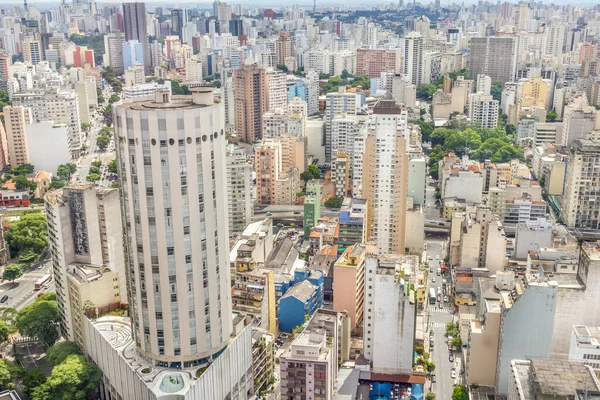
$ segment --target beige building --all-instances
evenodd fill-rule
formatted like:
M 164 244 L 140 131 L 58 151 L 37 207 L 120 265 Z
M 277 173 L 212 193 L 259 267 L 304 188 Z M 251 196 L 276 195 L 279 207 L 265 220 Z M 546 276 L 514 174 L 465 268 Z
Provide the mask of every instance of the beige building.
M 257 199 L 257 204 L 275 204 L 276 188 L 276 181 L 282 168 L 281 143 L 276 140 L 266 139 L 256 150 L 256 159 L 255 163 L 256 177 Z
M 367 221 L 367 241 L 377 241 L 378 251 L 382 254 L 404 254 L 405 248 L 406 203 L 408 195 L 408 166 L 407 143 L 404 133 L 407 126 L 406 115 L 391 96 L 385 96 L 373 107 L 373 123 L 365 143 L 365 150 L 363 157 L 362 197 L 366 199 L 368 204 Z
M 363 319 L 365 282 L 365 262 L 367 254 L 370 250 L 365 245 L 357 244 L 347 248 L 334 265 L 333 272 L 333 280 L 336 286 L 345 289 L 334 291 L 333 299 L 333 309 L 340 312 L 346 312 L 351 321 L 351 329 L 355 329 Z
M 496 377 L 496 368 L 498 352 L 498 345 L 500 332 L 501 310 L 500 300 L 491 299 L 481 299 L 484 303 L 484 311 L 482 319 L 471 319 L 469 327 L 469 349 L 467 353 L 467 371 L 466 369 L 467 382 L 469 385 L 490 386 L 494 386 Z
M 275 338 L 274 334 L 259 328 L 252 327 L 252 351 L 254 387 L 255 393 L 259 393 L 267 388 L 270 380 L 273 376 L 275 363 L 274 358 L 274 344 Z
M 12 168 L 29 163 L 29 153 L 27 139 L 26 125 L 32 123 L 32 116 L 31 111 L 28 107 L 12 106 L 5 106 L 3 110 L 4 114 L 4 119 L 6 127 L 6 139 L 9 161 Z
M 339 153 L 337 157 L 333 162 L 332 167 L 332 180 L 334 181 L 335 189 L 335 193 L 336 197 L 347 197 L 350 188 L 349 173 L 349 160 L 348 156 L 344 153 Z
M 277 334 L 276 315 L 276 307 L 273 270 L 264 269 L 252 269 L 244 270 L 244 267 L 249 265 L 239 261 L 238 266 L 241 268 L 236 272 L 232 289 L 232 305 L 234 312 L 251 316 L 255 318 L 254 325 L 259 327 L 273 334 Z M 238 252 L 244 254 L 246 248 L 240 248 Z
M 234 95 L 235 127 L 238 138 L 243 141 L 250 143 L 262 137 L 262 117 L 267 110 L 268 100 L 268 85 L 265 70 L 261 69 L 256 65 L 245 65 L 233 71 Z
M 298 168 L 293 168 L 285 172 L 280 172 L 275 182 L 275 200 L 274 204 L 281 205 L 292 205 L 296 203 L 297 195 L 300 190 L 300 172 Z
M 281 171 L 289 171 L 290 169 L 295 168 L 302 172 L 306 170 L 307 166 L 307 141 L 305 137 L 301 137 L 291 134 L 285 134 L 280 137 L 279 140 L 281 144 L 281 156 L 282 158 Z
M 81 264 L 69 264 L 67 267 L 68 272 L 67 277 L 67 282 L 68 300 L 70 304 L 71 314 L 71 325 L 73 329 L 73 336 L 76 343 L 83 347 L 85 342 L 85 332 L 83 320 L 86 316 L 93 317 L 111 310 L 121 308 L 121 293 L 126 301 L 126 287 L 119 287 L 119 273 L 112 271 L 106 267 Z
M 127 303 L 125 274 L 124 269 L 125 264 L 119 195 L 118 189 L 105 189 L 88 184 L 70 186 L 47 193 L 45 197 L 45 208 L 47 216 L 50 246 L 53 263 L 53 273 L 56 284 L 57 301 L 60 312 L 60 330 L 63 337 L 68 340 L 81 342 L 84 338 L 80 335 L 82 327 L 72 325 L 81 322 L 81 309 L 72 309 L 73 304 L 81 305 L 89 298 L 98 307 L 104 307 L 117 301 L 112 290 L 107 294 L 86 292 L 90 288 L 96 289 L 97 284 L 102 290 L 112 287 L 113 278 L 118 274 L 118 282 L 114 284 L 120 295 L 122 303 Z M 87 282 L 87 278 L 82 278 L 78 290 L 83 292 L 76 297 L 83 299 L 74 304 L 70 294 L 69 276 L 74 274 L 76 265 L 110 272 L 97 283 L 95 278 Z M 74 282 L 80 281 L 76 277 Z

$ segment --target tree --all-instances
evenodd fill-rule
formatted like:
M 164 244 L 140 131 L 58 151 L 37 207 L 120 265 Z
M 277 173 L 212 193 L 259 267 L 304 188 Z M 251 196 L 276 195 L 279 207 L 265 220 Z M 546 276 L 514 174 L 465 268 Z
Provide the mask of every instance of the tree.
M 86 177 L 86 181 L 89 182 L 93 183 L 99 180 L 100 180 L 101 176 L 99 174 L 91 173 Z
M 25 176 L 21 175 L 20 175 L 13 178 L 13 181 L 17 190 L 22 190 L 29 189 L 31 185 L 30 186 L 30 182 Z
M 465 386 L 459 385 L 461 386 L 455 386 L 452 395 L 451 399 L 454 400 L 469 400 L 469 396 L 468 391 Z
M 19 220 L 12 223 L 5 233 L 5 238 L 11 251 L 11 256 L 16 256 L 24 251 L 31 250 L 37 254 L 41 254 L 47 244 L 47 229 L 46 216 L 40 213 L 24 214 Z
M 37 367 L 31 370 L 26 370 L 22 380 L 23 385 L 26 393 L 31 396 L 34 389 L 44 384 L 47 380 L 45 376 L 39 367 Z
M 9 327 L 6 323 L 6 322 L 0 320 L 0 343 L 5 341 L 8 339 L 9 333 Z
M 53 369 L 51 375 L 44 384 L 34 389 L 31 396 L 32 400 L 46 400 L 50 399 L 65 400 L 84 400 L 88 399 L 95 389 L 100 379 L 100 371 L 94 364 L 87 362 L 83 356 L 79 355 L 71 355 L 60 364 Z
M 68 182 L 70 181 L 72 175 L 76 172 L 77 168 L 75 164 L 73 163 L 65 163 L 67 164 L 62 164 L 57 167 L 57 174 L 59 178 Z
M 447 151 L 451 151 L 457 154 L 457 156 L 461 156 L 464 154 L 469 154 L 478 149 L 481 145 L 481 137 L 477 132 L 471 129 L 467 129 L 463 131 L 455 131 L 446 137 L 444 143 L 444 149 Z
M 110 144 L 110 137 L 105 135 L 99 135 L 96 142 L 99 149 L 103 152 L 107 149 L 109 144 Z
M 12 282 L 20 278 L 23 274 L 22 268 L 18 265 L 14 264 L 13 265 L 9 265 L 5 267 L 2 277 L 2 279 L 7 280 Z
M 331 208 L 335 208 L 337 209 L 341 208 L 344 198 L 345 197 L 330 197 L 325 203 L 325 207 Z
M 435 400 L 436 397 L 434 393 L 432 392 L 428 392 L 426 396 L 425 395 L 425 400 Z
M 493 81 L 491 85 L 491 88 L 490 93 L 492 96 L 494 100 L 500 101 L 503 88 L 503 86 L 502 82 L 498 81 Z
M 117 169 L 117 164 L 116 159 L 114 159 L 107 165 L 108 172 L 116 174 L 118 170 Z
M 451 343 L 452 347 L 456 350 L 459 350 L 462 346 L 462 342 L 460 338 L 458 337 L 456 337 L 452 339 Z
M 58 325 L 60 318 L 57 305 L 55 301 L 40 300 L 42 301 L 37 301 L 21 310 L 17 320 L 17 328 L 23 336 L 35 337 L 49 345 L 53 345 L 60 336 L 58 329 Z
M 47 360 L 50 365 L 55 366 L 60 364 L 68 357 L 72 355 L 82 355 L 81 348 L 74 342 L 68 341 L 64 341 L 54 345 L 48 349 L 47 354 Z
M 0 391 L 15 389 L 15 379 L 18 371 L 18 367 L 12 363 L 6 360 L 0 358 Z
M 112 104 L 120 100 L 120 98 L 118 94 L 113 93 L 108 100 L 109 104 Z
M 307 170 L 312 174 L 314 180 L 315 179 L 320 179 L 321 175 L 321 172 L 318 167 L 312 164 L 308 166 Z
M 517 159 L 524 160 L 523 151 L 521 147 L 510 144 L 505 144 L 497 151 L 494 154 L 491 158 L 491 161 L 495 163 L 505 162 L 509 161 L 513 159 Z
M 431 136 L 435 128 L 434 123 L 432 122 L 426 122 L 420 119 L 412 122 L 420 127 L 422 140 L 424 142 L 428 142 L 431 140 Z
M 81 125 L 81 130 L 84 132 L 88 132 L 91 127 L 91 124 L 87 122 L 82 122 Z
M 9 170 L 9 174 L 13 175 L 13 176 L 30 174 L 34 172 L 35 168 L 33 165 L 29 164 L 24 164 L 17 167 L 13 168 Z
M 53 189 L 58 189 L 63 187 L 67 185 L 66 184 L 64 180 L 58 179 L 54 177 L 53 177 L 50 184 L 50 188 Z
M 279 64 L 275 67 L 279 70 L 283 71 L 284 73 L 288 73 L 289 71 L 288 67 L 286 65 L 282 64 Z
M 553 110 L 548 113 L 547 114 L 546 118 L 547 122 L 553 122 L 557 119 L 558 115 L 555 110 Z
M 56 303 L 56 294 L 55 292 L 51 292 L 49 293 L 45 293 L 40 296 L 35 300 L 37 301 L 55 301 Z

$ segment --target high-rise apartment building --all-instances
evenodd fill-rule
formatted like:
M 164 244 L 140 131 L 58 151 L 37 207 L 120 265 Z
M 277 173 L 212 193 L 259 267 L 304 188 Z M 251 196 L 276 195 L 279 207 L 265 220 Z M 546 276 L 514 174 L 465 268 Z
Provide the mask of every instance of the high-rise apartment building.
M 3 110 L 6 129 L 6 135 L 7 153 L 9 158 L 10 166 L 14 168 L 20 165 L 29 164 L 29 153 L 27 139 L 26 125 L 32 123 L 31 111 L 29 108 L 17 106 L 5 106 Z
M 474 37 L 470 39 L 469 52 L 469 76 L 476 77 L 480 74 L 488 75 L 494 81 L 499 81 L 503 83 L 513 81 L 516 75 L 516 62 L 517 56 L 516 43 L 516 39 L 512 37 Z
M 281 71 L 272 69 L 268 69 L 266 73 L 267 83 L 268 88 L 267 107 L 268 111 L 274 111 L 280 108 L 285 114 L 287 111 L 288 101 L 287 74 Z
M 248 160 L 245 148 L 229 145 L 227 149 L 227 190 L 229 209 L 228 208 L 229 220 L 229 229 L 230 233 L 237 232 L 241 232 L 252 222 L 252 218 L 254 214 L 252 173 L 253 171 L 252 164 Z
M 182 367 L 206 364 L 226 348 L 232 329 L 228 234 L 228 217 L 227 182 L 223 109 L 219 103 L 214 103 L 212 87 L 193 88 L 193 96 L 171 97 L 170 92 L 156 92 L 153 100 L 126 102 L 114 108 L 115 134 L 117 141 L 117 157 L 122 185 L 122 204 L 127 264 L 132 331 L 139 352 L 159 365 L 178 365 Z
M 265 70 L 261 69 L 256 65 L 245 65 L 234 71 L 233 75 L 234 95 L 235 125 L 237 135 L 240 140 L 250 143 L 262 137 L 262 122 L 263 114 L 267 111 L 268 99 L 268 84 Z
M 397 73 L 400 71 L 400 65 L 401 59 L 399 51 L 394 49 L 374 49 L 362 48 L 356 50 L 356 74 L 364 75 L 370 78 L 378 78 L 382 72 Z
M 600 229 L 600 219 L 599 212 L 600 205 L 597 199 L 597 194 L 600 190 L 600 144 L 587 139 L 578 139 L 573 142 L 568 161 L 567 173 L 565 178 L 566 184 L 563 197 L 562 211 L 561 216 L 567 226 L 577 228 Z
M 115 273 L 117 279 L 112 286 L 112 280 L 115 276 L 111 277 L 109 287 L 119 286 L 121 293 L 117 296 L 111 296 L 106 305 L 96 301 L 93 308 L 107 306 L 116 298 L 122 298 L 121 303 L 126 303 L 127 299 L 125 294 L 126 282 L 124 267 L 125 262 L 124 255 L 119 193 L 117 189 L 99 188 L 87 183 L 86 185 L 69 186 L 48 193 L 45 197 L 45 208 L 47 217 L 54 278 L 56 283 L 56 293 L 60 316 L 60 332 L 65 339 L 83 344 L 84 339 L 83 328 L 83 308 L 72 308 L 73 301 L 80 303 L 73 296 L 71 286 L 88 283 L 88 271 L 92 276 L 97 274 L 88 268 L 104 267 Z M 76 283 L 70 283 L 68 278 L 72 274 Z
M 151 73 L 150 55 L 148 43 L 147 22 L 145 3 L 141 2 L 131 2 L 127 3 L 123 3 L 123 15 L 126 41 L 136 40 L 143 45 L 144 65 L 146 73 Z
M 276 61 L 278 65 L 286 65 L 286 59 L 289 57 L 294 57 L 294 42 L 291 38 L 289 33 L 283 32 L 279 34 L 279 36 L 276 42 Z
M 12 95 L 13 106 L 20 106 L 30 108 L 33 121 L 52 121 L 55 123 L 61 123 L 67 125 L 69 149 L 73 159 L 77 158 L 81 150 L 81 122 L 78 105 L 77 94 L 73 91 L 59 91 L 55 92 L 42 90 L 32 90 Z
M 404 74 L 406 74 L 409 82 L 416 85 L 422 84 L 423 70 L 423 54 L 424 38 L 417 32 L 409 32 L 403 40 L 404 42 Z
M 279 176 L 282 160 L 281 155 L 282 151 L 280 142 L 276 140 L 265 140 L 256 150 L 256 159 L 255 163 L 256 177 L 257 204 L 275 204 L 275 183 Z
M 333 122 L 336 117 L 340 117 L 355 116 L 357 111 L 358 98 L 356 93 L 350 93 L 346 92 L 345 87 L 340 87 L 339 92 L 331 92 L 326 95 L 326 101 L 325 120 L 326 124 L 325 145 L 325 161 L 330 163 L 334 155 L 333 143 L 334 133 L 334 124 Z M 338 126 L 342 132 L 348 127 L 344 121 L 338 121 L 342 124 Z
M 481 93 L 469 94 L 469 119 L 473 122 L 479 122 L 483 128 L 495 128 L 498 124 L 499 104 L 499 100 L 494 100 L 492 96 Z
M 407 125 L 406 116 L 389 94 L 381 99 L 373 108 L 373 127 L 366 140 L 363 158 L 362 197 L 368 201 L 367 225 L 368 223 L 367 241 L 376 240 L 380 254 L 403 254 L 405 250 L 406 206 L 406 199 L 408 195 L 408 166 L 407 143 L 404 131 Z
M 123 46 L 125 42 L 125 35 L 121 32 L 110 32 L 104 36 L 104 45 L 105 49 L 104 60 L 104 66 L 110 66 L 116 75 L 121 75 L 124 73 Z
M 144 65 L 145 62 L 144 57 L 144 49 L 142 44 L 137 40 L 132 40 L 125 42 L 122 46 L 123 68 L 126 70 L 131 67 L 137 64 Z
M 321 187 L 320 180 L 313 179 L 307 182 L 306 185 L 304 205 L 304 238 L 308 239 L 312 230 L 312 228 L 316 226 L 320 217 L 321 195 Z
M 546 40 L 545 41 L 545 54 L 548 55 L 553 56 L 558 58 L 563 52 L 565 41 L 566 28 L 564 24 L 558 23 L 553 22 L 545 27 Z

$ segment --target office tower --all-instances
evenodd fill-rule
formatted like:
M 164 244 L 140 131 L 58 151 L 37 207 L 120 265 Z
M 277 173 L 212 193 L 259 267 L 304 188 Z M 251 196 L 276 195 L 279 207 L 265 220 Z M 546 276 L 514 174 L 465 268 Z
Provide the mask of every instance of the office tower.
M 116 302 L 127 303 L 125 292 L 126 285 L 124 267 L 125 262 L 123 248 L 123 241 L 119 194 L 119 190 L 95 187 L 91 184 L 70 186 L 47 193 L 45 197 L 45 208 L 47 217 L 54 278 L 56 283 L 56 293 L 60 316 L 60 332 L 65 339 L 76 342 L 82 345 L 84 341 L 83 324 L 83 304 L 78 308 L 71 307 L 73 299 L 69 296 L 71 290 L 68 276 L 87 270 L 93 275 L 92 267 L 105 267 L 118 274 L 113 284 L 112 278 L 108 283 L 110 288 L 119 287 L 120 291 L 119 296 L 109 296 L 108 304 L 100 304 L 100 298 L 106 293 L 97 293 L 93 307 L 99 308 L 110 305 L 115 297 L 122 299 Z M 77 279 L 81 283 L 88 282 L 85 273 Z M 96 289 L 104 288 L 105 281 L 102 285 Z M 111 289 L 109 294 L 114 294 Z
M 360 75 L 364 75 L 370 78 L 376 78 L 380 76 L 382 72 L 397 73 L 400 69 L 400 51 L 393 49 L 373 49 L 361 48 L 356 50 L 356 73 Z
M 418 32 L 410 32 L 404 39 L 404 72 L 408 78 L 408 82 L 417 85 L 421 83 L 423 72 L 423 38 Z
M 225 348 L 232 332 L 227 210 L 228 206 L 224 126 L 222 106 L 213 101 L 213 87 L 194 88 L 192 97 L 171 97 L 170 92 L 156 92 L 154 99 L 123 103 L 114 109 L 115 135 L 118 139 L 117 156 L 121 176 L 123 221 L 126 228 L 125 244 L 129 282 L 129 292 L 132 329 L 140 353 L 162 365 L 192 366 L 205 364 Z
M 516 27 L 519 32 L 527 28 L 527 24 L 531 19 L 531 11 L 529 7 L 529 3 L 521 2 L 512 7 L 512 17 L 513 23 Z
M 35 65 L 39 64 L 42 60 L 42 55 L 41 42 L 32 38 L 27 38 L 23 40 L 23 47 L 22 51 L 23 55 L 23 59 L 26 64 Z
M 229 209 L 228 208 L 229 220 L 229 229 L 230 233 L 241 232 L 251 223 L 254 212 L 252 191 L 253 193 L 252 164 L 248 160 L 245 148 L 229 145 L 227 148 L 227 190 Z
M 474 93 L 469 95 L 469 119 L 473 122 L 479 122 L 482 128 L 494 128 L 498 125 L 499 101 L 493 99 L 492 95 L 486 95 L 482 93 Z
M 125 40 L 125 35 L 121 32 L 112 32 L 104 35 L 104 45 L 105 49 L 104 62 L 104 67 L 110 66 L 115 74 L 115 75 L 119 76 L 124 73 L 123 56 L 123 47 Z
M 268 85 L 265 70 L 261 69 L 256 65 L 244 65 L 233 72 L 234 97 L 235 125 L 237 135 L 240 140 L 250 143 L 262 137 L 262 120 L 263 114 L 267 111 L 268 93 Z
M 29 163 L 29 155 L 27 139 L 26 125 L 32 123 L 31 111 L 28 107 L 12 106 L 5 106 L 3 111 L 6 128 L 6 139 L 9 161 L 12 168 Z
M 126 41 L 136 40 L 141 43 L 143 48 L 144 64 L 146 73 L 151 73 L 150 56 L 148 42 L 148 40 L 145 3 L 139 2 L 133 2 L 131 3 L 123 3 L 123 13 L 125 33 L 125 37 Z
M 565 39 L 566 28 L 564 24 L 558 23 L 553 22 L 545 28 L 546 38 L 545 55 L 553 56 L 557 58 L 563 54 L 563 50 Z
M 183 30 L 187 22 L 187 9 L 181 9 L 177 8 L 171 10 L 171 19 L 172 23 L 171 27 L 173 35 L 179 36 L 180 40 L 183 41 Z
M 366 199 L 368 203 L 367 225 L 368 223 L 367 241 L 376 240 L 380 254 L 404 254 L 405 248 L 406 201 L 408 193 L 408 156 L 406 152 L 407 145 L 404 133 L 407 124 L 406 115 L 396 104 L 394 99 L 388 94 L 381 99 L 373 108 L 373 128 L 366 140 L 363 161 L 362 197 Z
M 40 90 L 34 90 L 25 92 L 12 94 L 13 106 L 17 106 L 30 107 L 33 121 L 50 121 L 67 125 L 69 150 L 73 159 L 78 158 L 81 150 L 81 121 L 78 107 L 77 94 L 73 91 L 60 91 L 56 92 Z
M 470 42 L 469 65 L 469 76 L 475 77 L 481 74 L 488 75 L 494 81 L 499 81 L 503 84 L 514 80 L 516 73 L 516 61 L 517 57 L 516 44 L 516 39 L 511 37 L 473 37 Z
M 565 188 L 563 198 L 562 212 L 561 216 L 567 226 L 576 228 L 599 229 L 600 225 L 599 209 L 600 205 L 595 199 L 596 195 L 600 189 L 600 171 L 598 167 L 600 164 L 600 144 L 587 139 L 577 139 L 573 141 L 568 161 L 567 171 L 565 179 Z
M 137 64 L 145 65 L 144 54 L 144 49 L 142 44 L 137 40 L 131 40 L 126 42 L 122 44 L 123 68 L 126 70 L 131 67 Z

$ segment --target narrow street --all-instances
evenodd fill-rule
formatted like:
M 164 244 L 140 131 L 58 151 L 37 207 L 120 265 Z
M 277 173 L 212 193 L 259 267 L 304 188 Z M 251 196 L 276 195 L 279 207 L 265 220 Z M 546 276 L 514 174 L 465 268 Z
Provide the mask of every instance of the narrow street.
M 0 291 L 4 294 L 1 296 L 7 295 L 8 299 L 4 303 L 0 304 L 1 307 L 10 307 L 19 310 L 32 303 L 35 299 L 40 291 L 35 291 L 34 288 L 36 281 L 45 275 L 52 274 L 51 258 L 48 258 L 42 262 L 42 268 L 33 268 L 29 271 L 25 272 L 24 275 L 15 282 L 10 282 L 6 281 L 0 284 Z M 41 292 L 54 292 L 54 283 L 52 280 L 47 289 L 42 289 Z

